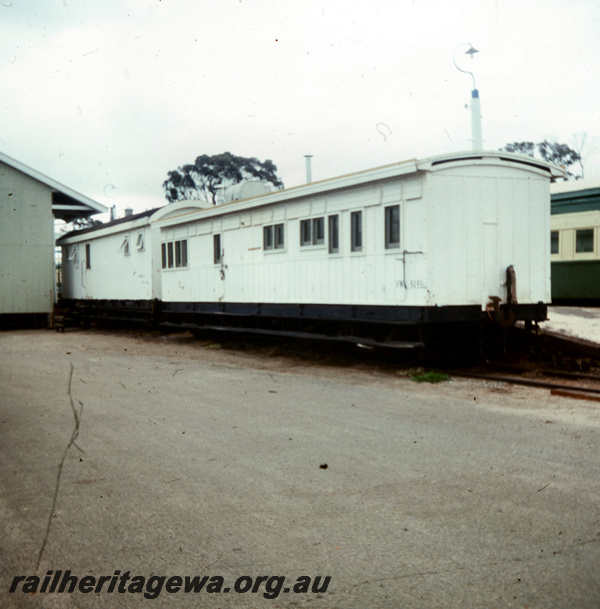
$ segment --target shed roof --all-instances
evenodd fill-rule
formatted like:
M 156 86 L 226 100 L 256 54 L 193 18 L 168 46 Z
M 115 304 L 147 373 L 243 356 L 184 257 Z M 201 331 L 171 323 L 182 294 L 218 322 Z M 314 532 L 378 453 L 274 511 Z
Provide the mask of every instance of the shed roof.
M 86 196 L 81 194 L 45 175 L 1 152 L 0 153 L 0 162 L 5 164 L 17 170 L 50 188 L 52 193 L 52 210 L 55 218 L 67 221 L 68 222 L 78 218 L 85 218 L 98 213 L 104 213 L 108 211 L 108 208 Z

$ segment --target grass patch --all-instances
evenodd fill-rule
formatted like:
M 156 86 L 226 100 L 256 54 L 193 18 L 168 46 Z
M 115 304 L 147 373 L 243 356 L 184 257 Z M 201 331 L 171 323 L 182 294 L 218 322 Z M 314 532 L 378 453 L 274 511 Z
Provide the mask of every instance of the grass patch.
M 416 382 L 438 383 L 449 380 L 450 376 L 446 374 L 431 371 L 412 376 L 412 380 Z

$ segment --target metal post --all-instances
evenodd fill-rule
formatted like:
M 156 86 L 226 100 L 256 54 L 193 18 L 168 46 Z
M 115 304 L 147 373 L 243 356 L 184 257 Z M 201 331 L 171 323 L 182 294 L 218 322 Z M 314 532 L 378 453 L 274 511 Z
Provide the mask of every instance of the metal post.
M 306 163 L 306 180 L 307 184 L 312 182 L 312 169 L 311 160 L 313 156 L 314 155 L 305 155 Z
M 459 67 L 455 57 L 457 49 L 464 46 L 468 46 L 470 48 L 464 53 L 473 59 L 474 54 L 480 52 L 469 43 L 462 43 L 456 47 L 453 53 L 453 61 L 455 66 L 459 71 L 471 75 L 473 86 L 471 94 L 471 115 L 472 137 L 473 151 L 481 151 L 483 147 L 482 140 L 481 114 L 479 92 L 475 83 L 475 78 L 472 72 Z
M 471 94 L 471 117 L 472 127 L 473 149 L 475 151 L 480 151 L 483 149 L 482 142 L 482 136 L 481 117 L 479 93 L 478 89 L 474 88 Z

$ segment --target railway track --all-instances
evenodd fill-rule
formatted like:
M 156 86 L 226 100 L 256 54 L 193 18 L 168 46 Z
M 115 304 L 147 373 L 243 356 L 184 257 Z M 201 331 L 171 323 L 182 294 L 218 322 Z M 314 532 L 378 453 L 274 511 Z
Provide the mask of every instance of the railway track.
M 445 370 L 449 375 L 514 384 L 549 389 L 555 395 L 600 401 L 600 347 L 588 341 L 557 335 L 528 333 L 516 328 L 512 335 L 511 364 L 505 361 L 487 362 L 483 365 L 467 369 L 458 368 Z
M 600 350 L 580 341 L 561 338 L 557 341 L 545 335 L 518 333 L 506 358 L 475 365 L 450 365 L 444 361 L 424 365 L 426 370 L 435 370 L 451 376 L 549 389 L 553 395 L 600 401 Z M 369 341 L 361 341 L 357 349 L 344 349 L 341 355 L 335 346 L 305 337 L 289 343 L 285 341 L 266 341 L 269 346 L 265 352 L 269 356 L 273 353 L 285 356 L 332 365 L 349 365 L 360 363 L 397 372 L 399 365 L 412 370 L 417 361 L 408 354 L 400 358 L 397 350 L 367 344 Z M 241 342 L 241 349 L 252 348 L 259 344 L 248 338 Z
M 475 365 L 463 363 L 456 366 L 456 359 L 432 362 L 422 362 L 407 350 L 398 350 L 393 344 L 386 344 L 359 338 L 349 341 L 347 337 L 331 337 L 302 333 L 263 332 L 255 336 L 251 330 L 246 330 L 234 337 L 221 328 L 205 327 L 188 327 L 184 324 L 173 325 L 163 324 L 162 331 L 189 332 L 198 337 L 212 338 L 234 350 L 254 350 L 269 355 L 276 354 L 324 364 L 344 366 L 359 362 L 397 371 L 399 366 L 411 368 L 416 364 L 441 371 L 452 376 L 549 389 L 552 394 L 600 401 L 600 347 L 588 341 L 543 333 L 537 334 L 513 327 L 508 335 L 503 356 Z M 340 339 L 348 343 L 348 348 L 340 348 Z
M 591 342 L 545 334 L 535 334 L 516 329 L 511 337 L 509 351 L 504 358 L 475 365 L 465 365 L 457 367 L 444 361 L 430 367 L 452 376 L 549 389 L 552 395 L 600 401 L 600 349 Z M 398 355 L 389 349 L 371 348 L 370 355 L 366 359 L 376 365 L 381 365 L 397 369 Z M 410 360 L 405 359 L 403 363 L 410 366 Z M 357 359 L 366 360 L 357 355 Z
M 482 370 L 446 370 L 445 372 L 451 376 L 469 378 L 550 389 L 552 395 L 600 401 L 600 374 L 583 374 L 574 372 L 529 368 L 520 368 L 514 367 L 509 370 L 505 367 L 498 367 L 490 365 Z M 548 378 L 558 379 L 560 380 L 545 380 Z

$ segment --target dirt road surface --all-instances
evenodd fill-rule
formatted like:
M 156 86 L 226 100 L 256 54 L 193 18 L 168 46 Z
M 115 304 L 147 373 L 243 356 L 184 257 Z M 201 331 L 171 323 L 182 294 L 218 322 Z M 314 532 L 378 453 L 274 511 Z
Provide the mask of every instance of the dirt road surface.
M 0 332 L 0 608 L 192 607 L 357 609 L 362 608 L 599 608 L 600 602 L 600 403 L 551 396 L 548 390 L 460 379 L 433 385 L 413 382 L 407 375 L 363 366 L 343 367 L 322 366 L 297 359 L 220 349 L 217 343 L 197 342 L 184 335 L 159 336 L 74 330 L 62 334 L 46 331 Z M 68 569 L 77 580 L 75 592 L 49 592 L 54 577 L 62 577 Z M 185 592 L 186 578 L 207 578 L 201 592 Z M 60 462 L 65 459 L 53 505 Z M 74 411 L 80 420 L 77 436 Z

